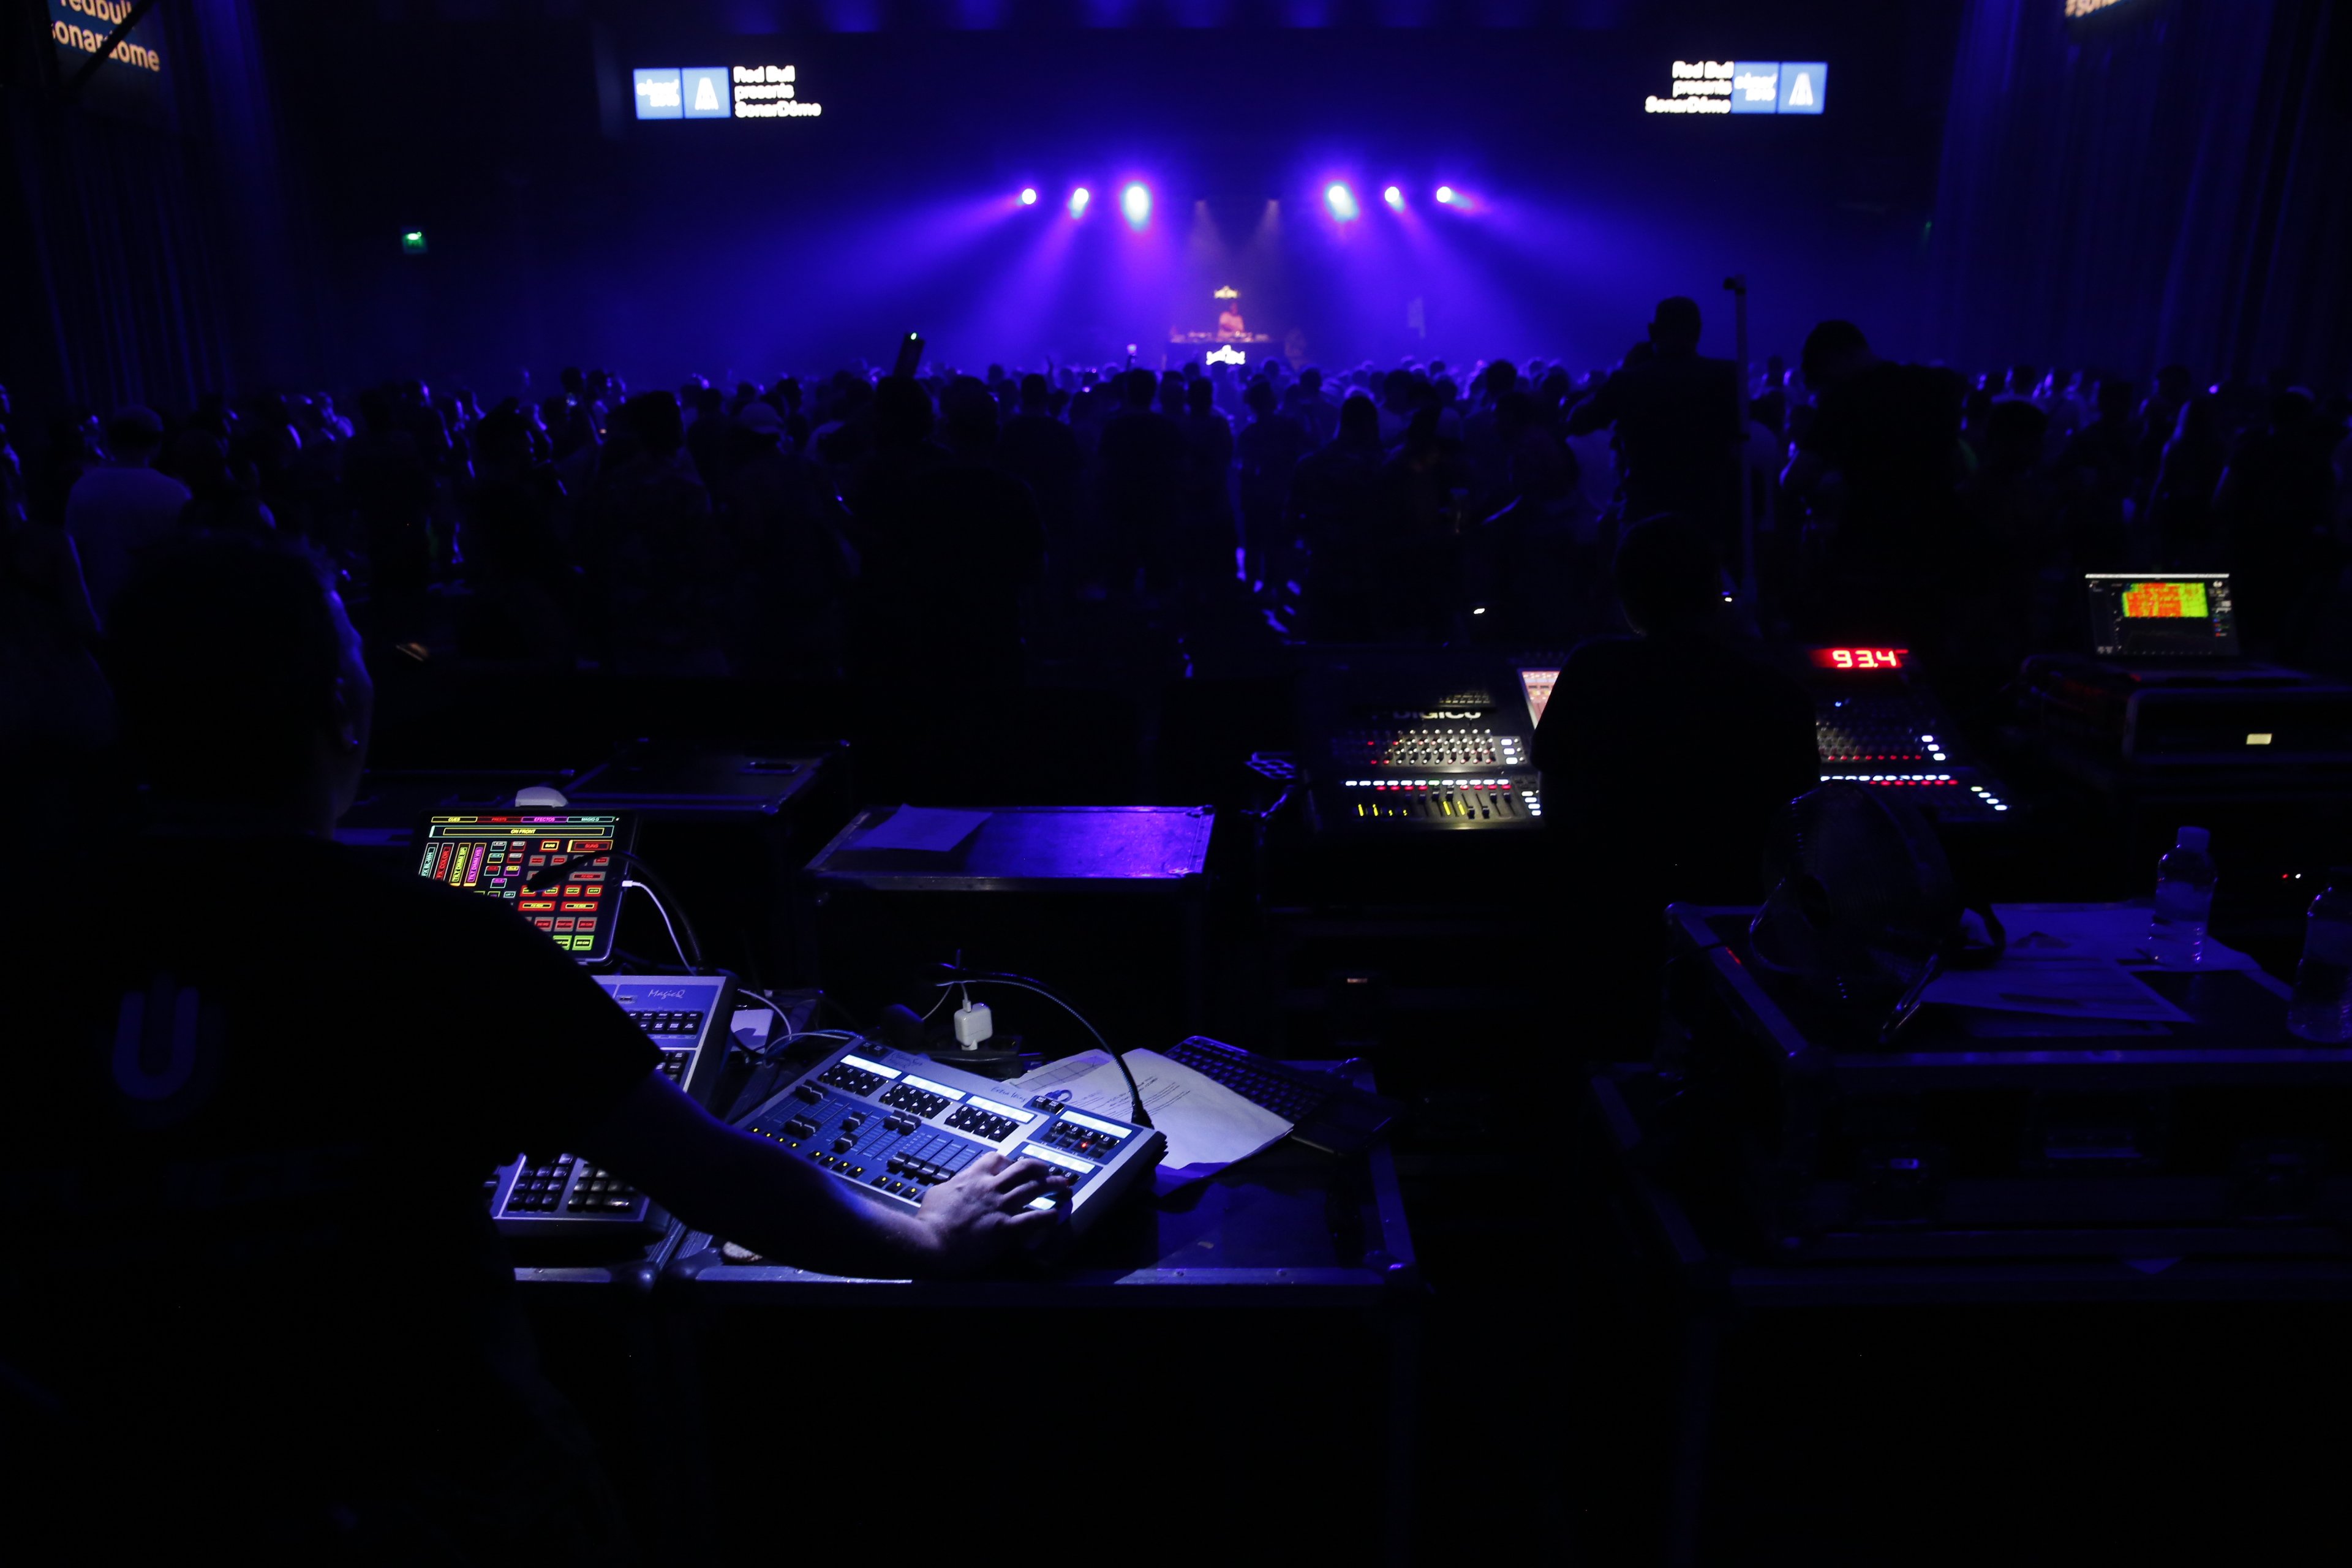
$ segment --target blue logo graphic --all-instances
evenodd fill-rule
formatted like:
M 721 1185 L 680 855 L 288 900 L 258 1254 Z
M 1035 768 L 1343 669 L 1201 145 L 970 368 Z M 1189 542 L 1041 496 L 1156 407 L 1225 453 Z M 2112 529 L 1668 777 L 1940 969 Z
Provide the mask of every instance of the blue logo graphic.
M 731 116 L 730 74 L 726 68 L 686 68 L 680 74 L 685 118 L 727 118 Z
M 1826 62 L 1783 62 L 1780 67 L 1777 110 L 1780 113 L 1818 115 L 1824 111 Z
M 1734 64 L 1729 108 L 1732 114 L 1772 114 L 1778 110 L 1781 67 L 1774 62 L 1740 61 Z
M 638 68 L 632 71 L 635 117 L 640 120 L 675 120 L 682 117 L 680 73 L 676 68 Z

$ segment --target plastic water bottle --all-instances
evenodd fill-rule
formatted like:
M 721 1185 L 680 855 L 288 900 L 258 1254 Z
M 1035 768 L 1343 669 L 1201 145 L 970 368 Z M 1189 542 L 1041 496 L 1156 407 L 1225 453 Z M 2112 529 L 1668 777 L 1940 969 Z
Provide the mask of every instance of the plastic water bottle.
M 2287 1023 L 2292 1034 L 2317 1043 L 2341 1043 L 2352 1039 L 2352 866 L 2330 869 L 2326 889 L 2314 901 L 2308 912 L 2305 942 L 2288 1007 Z
M 2215 867 L 2208 853 L 2209 832 L 2201 827 L 2181 826 L 2175 846 L 2159 862 L 2149 941 L 2150 951 L 2166 969 L 2184 969 L 2200 967 L 2216 879 Z

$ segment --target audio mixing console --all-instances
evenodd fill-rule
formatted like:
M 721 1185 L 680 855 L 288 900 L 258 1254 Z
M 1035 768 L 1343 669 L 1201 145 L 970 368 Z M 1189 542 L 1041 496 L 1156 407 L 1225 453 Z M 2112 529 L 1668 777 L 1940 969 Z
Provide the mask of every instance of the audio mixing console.
M 1535 827 L 1540 818 L 1540 778 L 1531 766 L 1531 728 L 1521 700 L 1501 704 L 1487 686 L 1464 683 L 1431 689 L 1425 700 L 1327 703 L 1309 725 L 1321 734 L 1309 747 L 1313 773 L 1309 796 L 1318 830 L 1338 836 Z
M 2012 807 L 2000 781 L 1965 756 L 1948 717 L 1925 688 L 1913 680 L 1908 651 L 1899 648 L 1818 648 L 1810 651 L 1822 779 L 1858 782 L 1906 801 L 1938 822 L 1991 822 L 2004 819 Z
M 1040 1160 L 1071 1180 L 1066 1215 L 1074 1232 L 1089 1226 L 1130 1184 L 1148 1179 L 1166 1144 L 1158 1131 L 1076 1110 L 1052 1098 L 1022 1100 L 997 1082 L 862 1040 L 836 1048 L 741 1122 L 747 1130 L 774 1141 L 872 1197 L 915 1207 L 929 1189 L 962 1171 L 985 1152 Z M 1041 1196 L 1032 1207 L 1054 1206 Z
M 499 1169 L 486 1193 L 500 1234 L 518 1239 L 578 1238 L 597 1235 L 656 1233 L 667 1224 L 667 1213 L 623 1179 L 567 1151 L 550 1154 L 524 1154 Z M 731 975 L 598 976 L 596 980 L 662 1052 L 661 1072 L 691 1097 L 707 1102 L 723 1067 L 732 1015 L 735 982 Z

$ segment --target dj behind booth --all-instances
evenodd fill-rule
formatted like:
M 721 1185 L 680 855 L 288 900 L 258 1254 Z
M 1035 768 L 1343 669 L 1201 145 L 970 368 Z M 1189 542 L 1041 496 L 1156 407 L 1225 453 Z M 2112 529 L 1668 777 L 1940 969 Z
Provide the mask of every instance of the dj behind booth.
M 223 536 L 187 542 L 145 568 L 114 605 L 110 673 L 148 814 L 94 842 L 36 844 L 4 923 L 8 951 L 29 977 L 12 1037 L 26 1044 L 0 1107 L 0 1186 L 23 1236 L 0 1280 L 0 1389 L 13 1441 L 10 1481 L 43 1504 L 11 1508 L 15 1544 L 28 1561 L 211 1548 L 265 1562 L 406 1561 L 443 1551 L 586 1563 L 622 1555 L 625 1531 L 591 1444 L 539 1372 L 484 1201 L 483 1173 L 521 1151 L 570 1151 L 699 1226 L 814 1268 L 898 1278 L 968 1271 L 1055 1232 L 1071 1187 L 1065 1165 L 985 1150 L 929 1181 L 920 1205 L 856 1200 L 835 1176 L 763 1135 L 718 1122 L 663 1071 L 698 1035 L 667 1031 L 662 997 L 639 994 L 626 1010 L 575 961 L 605 939 L 619 846 L 606 821 L 564 823 L 562 835 L 478 836 L 433 846 L 478 886 L 380 875 L 331 836 L 362 776 L 373 696 L 356 638 L 320 563 L 293 550 Z M 554 1175 L 510 1169 L 495 1197 L 510 1215 Z M 496 905 L 554 902 L 545 931 Z M 973 1493 L 1003 1481 L 974 1457 Z

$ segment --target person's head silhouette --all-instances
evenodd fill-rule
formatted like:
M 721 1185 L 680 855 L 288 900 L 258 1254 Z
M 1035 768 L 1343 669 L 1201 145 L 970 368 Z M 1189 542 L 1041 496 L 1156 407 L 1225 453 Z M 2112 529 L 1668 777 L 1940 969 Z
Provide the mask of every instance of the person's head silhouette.
M 1801 357 L 1801 373 L 1808 386 L 1817 391 L 1839 384 L 1869 366 L 1874 359 L 1867 340 L 1858 325 L 1840 319 L 1820 322 L 1805 338 Z
M 883 378 L 873 389 L 874 432 L 878 445 L 893 449 L 918 447 L 929 437 L 935 416 L 929 396 L 913 378 L 891 376 Z
M 1702 331 L 1701 311 L 1696 301 L 1688 297 L 1675 296 L 1659 301 L 1648 329 L 1649 342 L 1660 353 L 1688 353 L 1696 352 Z
M 1370 398 L 1362 394 L 1352 394 L 1341 406 L 1339 431 L 1339 439 L 1346 444 L 1379 446 L 1380 441 L 1379 409 Z
M 1712 541 L 1703 528 L 1677 515 L 1664 514 L 1643 521 L 1627 531 L 1619 545 L 1612 568 L 1616 592 L 1627 621 L 1637 633 L 1646 636 L 1698 627 L 1719 617 L 1723 602 L 1723 573 Z
M 951 378 L 940 396 L 941 431 L 944 445 L 961 454 L 984 454 L 994 447 L 998 431 L 998 405 L 985 382 L 969 375 Z
M 357 794 L 369 736 L 373 694 L 359 643 L 337 593 L 331 567 L 305 546 L 266 534 L 215 533 L 171 540 L 142 563 L 112 603 L 105 656 L 129 752 L 165 816 L 189 816 L 251 826 L 327 835 Z
M 667 390 L 642 393 L 629 398 L 623 406 L 623 422 L 646 452 L 665 459 L 677 452 L 684 438 L 683 420 L 676 397 Z

